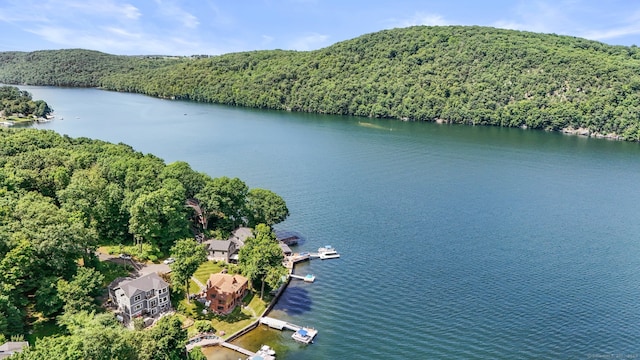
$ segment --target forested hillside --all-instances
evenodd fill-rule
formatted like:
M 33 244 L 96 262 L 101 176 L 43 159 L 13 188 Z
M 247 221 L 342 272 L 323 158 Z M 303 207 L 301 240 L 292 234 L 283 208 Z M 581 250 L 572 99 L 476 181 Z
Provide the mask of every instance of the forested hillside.
M 415 27 L 382 31 L 339 43 L 323 49 L 307 52 L 281 51 L 260 51 L 230 54 L 202 59 L 183 58 L 179 60 L 127 58 L 96 53 L 78 63 L 65 51 L 13 55 L 12 62 L 5 61 L 6 53 L 1 56 L 0 82 L 21 83 L 70 84 L 79 71 L 87 79 L 82 86 L 101 86 L 107 89 L 142 93 L 154 96 L 272 109 L 401 119 L 408 120 L 537 128 L 550 130 L 579 129 L 595 134 L 640 141 L 640 52 L 637 47 L 612 46 L 579 38 L 481 27 L 448 26 L 444 27 Z
M 61 86 L 76 87 L 98 87 L 105 76 L 113 74 L 127 74 L 133 71 L 137 72 L 152 68 L 162 68 L 177 61 L 160 57 L 143 57 L 117 56 L 89 50 L 77 49 L 68 49 L 70 50 L 23 52 L 0 52 L 0 83 L 13 84 Z

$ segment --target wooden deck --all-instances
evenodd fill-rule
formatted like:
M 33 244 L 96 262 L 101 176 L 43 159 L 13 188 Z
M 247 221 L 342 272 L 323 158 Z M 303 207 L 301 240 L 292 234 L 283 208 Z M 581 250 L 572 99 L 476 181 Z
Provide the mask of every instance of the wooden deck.
M 255 356 L 255 353 L 243 348 L 236 345 L 225 342 L 222 342 L 220 345 L 227 348 L 231 349 L 235 351 L 251 357 L 251 356 Z

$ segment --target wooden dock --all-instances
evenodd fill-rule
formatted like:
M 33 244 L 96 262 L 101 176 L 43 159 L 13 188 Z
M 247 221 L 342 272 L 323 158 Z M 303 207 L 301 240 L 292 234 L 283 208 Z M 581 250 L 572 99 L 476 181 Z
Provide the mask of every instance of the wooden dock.
M 236 345 L 225 342 L 222 342 L 220 345 L 222 346 L 230 349 L 248 356 L 251 357 L 251 356 L 255 356 L 255 353 L 243 348 Z
M 225 341 L 221 338 L 217 336 L 209 334 L 201 334 L 194 337 L 189 340 L 186 346 L 187 351 L 190 351 L 197 346 L 202 347 L 219 345 L 226 348 L 233 350 L 242 354 L 248 356 L 248 359 L 275 360 L 275 357 L 267 353 L 261 349 L 256 353 L 248 350 L 236 345 L 229 343 Z

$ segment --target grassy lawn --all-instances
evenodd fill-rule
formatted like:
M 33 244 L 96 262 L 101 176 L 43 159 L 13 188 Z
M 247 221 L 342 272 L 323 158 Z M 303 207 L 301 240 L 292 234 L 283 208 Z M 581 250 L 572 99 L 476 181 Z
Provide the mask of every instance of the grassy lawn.
M 200 265 L 200 267 L 196 271 L 193 276 L 194 277 L 204 284 L 205 284 L 209 278 L 210 274 L 215 273 L 219 273 L 222 269 L 226 267 L 226 264 L 211 261 L 207 261 Z M 190 280 L 189 285 L 189 293 L 200 293 L 200 287 L 192 280 Z
M 222 269 L 226 267 L 226 264 L 222 264 L 217 262 L 207 261 L 200 265 L 200 267 L 196 271 L 193 276 L 204 284 L 209 278 L 210 274 L 215 273 L 219 273 Z
M 182 299 L 179 306 L 185 309 L 186 314 L 185 318 L 192 318 L 195 320 L 209 320 L 216 331 L 217 332 L 224 331 L 225 335 L 221 337 L 225 338 L 247 326 L 251 323 L 256 320 L 259 315 L 263 312 L 266 307 L 267 303 L 259 299 L 259 296 L 250 293 L 242 300 L 249 305 L 244 308 L 236 307 L 231 314 L 224 316 L 216 315 L 211 313 L 203 314 L 204 305 L 196 301 L 192 301 L 191 304 L 187 304 L 186 300 Z M 193 326 L 188 327 L 189 336 L 193 336 L 197 332 Z

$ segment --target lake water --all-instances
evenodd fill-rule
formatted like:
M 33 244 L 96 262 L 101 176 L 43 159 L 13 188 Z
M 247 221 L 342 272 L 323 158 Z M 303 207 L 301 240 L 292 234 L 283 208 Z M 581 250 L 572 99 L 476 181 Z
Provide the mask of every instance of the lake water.
M 298 274 L 316 274 L 315 284 L 293 281 L 271 316 L 319 329 L 315 343 L 305 347 L 294 342 L 289 333 L 259 328 L 237 342 L 251 350 L 268 343 L 278 350 L 278 359 L 547 359 L 632 358 L 640 356 L 640 145 L 516 129 L 442 125 L 254 110 L 167 100 L 89 89 L 23 87 L 54 107 L 58 119 L 38 126 L 75 137 L 82 136 L 129 144 L 139 151 L 154 153 L 169 162 L 185 159 L 195 169 L 215 176 L 241 177 L 250 187 L 269 188 L 285 198 L 292 216 L 277 229 L 297 232 L 303 239 L 297 250 L 313 251 L 329 243 L 343 255 L 339 260 L 313 261 L 297 268 Z M 239 359 L 239 353 L 211 352 L 210 359 Z

